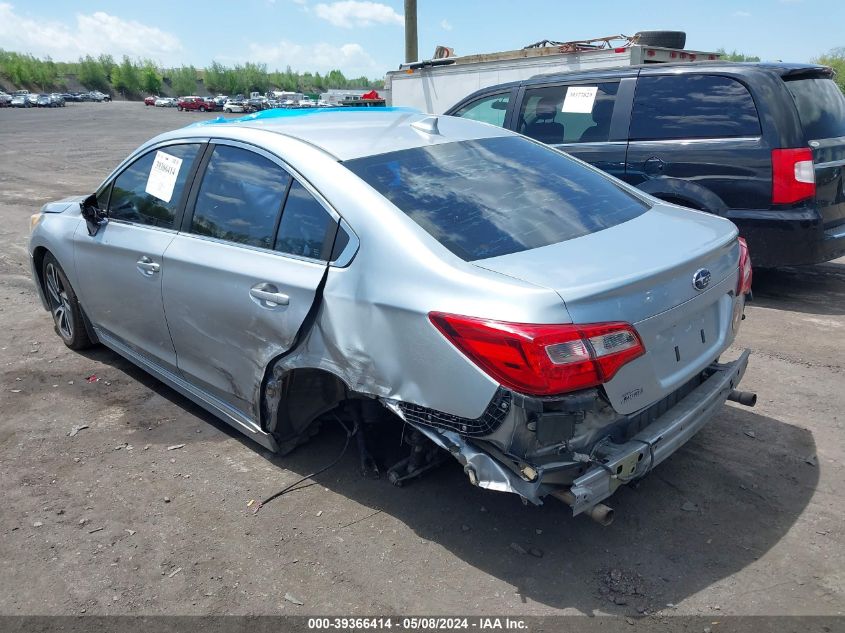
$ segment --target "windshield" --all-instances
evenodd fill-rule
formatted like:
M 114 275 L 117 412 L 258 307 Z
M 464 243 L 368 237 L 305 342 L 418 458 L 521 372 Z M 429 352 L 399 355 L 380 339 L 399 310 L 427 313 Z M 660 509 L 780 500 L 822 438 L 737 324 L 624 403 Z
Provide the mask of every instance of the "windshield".
M 845 136 L 845 97 L 833 80 L 826 78 L 811 78 L 805 79 L 788 80 L 786 83 L 795 103 L 808 140 L 832 138 Z
M 433 145 L 352 160 L 344 164 L 396 206 L 453 253 L 467 261 L 489 258 L 541 247 L 600 231 L 641 215 L 650 207 L 609 178 L 560 153 L 520 137 L 501 137 Z

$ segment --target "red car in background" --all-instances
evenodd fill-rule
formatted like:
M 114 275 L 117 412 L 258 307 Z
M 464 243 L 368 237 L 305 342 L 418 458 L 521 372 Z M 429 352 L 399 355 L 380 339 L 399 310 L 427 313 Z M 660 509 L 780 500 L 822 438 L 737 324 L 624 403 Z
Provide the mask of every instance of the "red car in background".
M 187 96 L 179 99 L 177 103 L 178 110 L 190 110 L 203 112 L 208 111 L 214 111 L 221 108 L 216 104 L 212 98 L 207 98 L 196 96 Z
M 155 101 L 160 97 L 154 95 L 153 96 L 149 96 L 144 99 L 144 102 L 145 106 L 153 106 L 155 105 Z

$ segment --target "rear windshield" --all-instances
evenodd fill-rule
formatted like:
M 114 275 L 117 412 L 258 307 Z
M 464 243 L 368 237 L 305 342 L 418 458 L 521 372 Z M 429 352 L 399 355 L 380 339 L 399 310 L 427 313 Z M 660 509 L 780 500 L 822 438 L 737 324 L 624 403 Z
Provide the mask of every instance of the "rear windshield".
M 786 81 L 786 84 L 795 102 L 807 139 L 824 139 L 845 136 L 845 97 L 833 80 L 825 78 L 806 78 Z
M 620 224 L 644 213 L 650 207 L 608 178 L 553 150 L 519 137 L 502 137 L 442 144 L 405 150 L 347 161 L 345 165 L 395 205 L 453 253 L 467 261 L 489 258 L 541 247 L 586 235 Z

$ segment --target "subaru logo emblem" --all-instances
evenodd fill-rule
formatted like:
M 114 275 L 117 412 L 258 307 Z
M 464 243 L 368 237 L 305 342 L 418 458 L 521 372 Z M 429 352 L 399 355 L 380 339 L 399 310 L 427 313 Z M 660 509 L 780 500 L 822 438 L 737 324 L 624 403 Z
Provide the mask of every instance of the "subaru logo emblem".
M 709 285 L 711 277 L 711 273 L 707 268 L 703 268 L 696 271 L 693 276 L 693 285 L 696 290 L 701 291 L 705 289 Z

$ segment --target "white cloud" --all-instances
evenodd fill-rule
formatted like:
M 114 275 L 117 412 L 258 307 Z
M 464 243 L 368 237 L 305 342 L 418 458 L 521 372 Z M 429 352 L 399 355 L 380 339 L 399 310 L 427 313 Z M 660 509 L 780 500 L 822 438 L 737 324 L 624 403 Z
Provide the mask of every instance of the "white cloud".
M 441 28 L 447 31 L 451 31 L 453 28 L 452 24 L 447 20 L 443 19 L 440 24 Z
M 322 42 L 303 45 L 284 40 L 273 44 L 251 43 L 249 47 L 249 61 L 265 62 L 270 69 L 283 69 L 288 65 L 295 70 L 323 73 L 338 68 L 348 77 L 368 76 L 372 78 L 380 76 L 382 70 L 360 44 L 349 43 L 338 46 Z M 221 61 L 225 58 L 218 56 Z
M 732 13 L 733 17 L 739 17 L 743 18 L 747 17 L 751 17 L 752 14 L 750 12 L 742 10 L 739 10 Z
M 182 44 L 176 36 L 156 28 L 134 21 L 128 21 L 101 11 L 88 14 L 77 14 L 75 24 L 33 18 L 16 12 L 14 6 L 8 3 L 0 3 L 0 40 L 4 49 L 19 52 L 30 53 L 37 56 L 50 56 L 57 60 L 74 60 L 80 56 L 107 53 L 119 57 L 125 54 L 133 58 L 138 57 L 150 58 L 167 63 L 179 62 L 175 57 L 182 49 Z
M 369 26 L 375 24 L 404 24 L 404 18 L 388 5 L 370 1 L 342 0 L 328 4 L 322 3 L 315 5 L 314 9 L 317 16 L 339 27 L 348 28 Z

